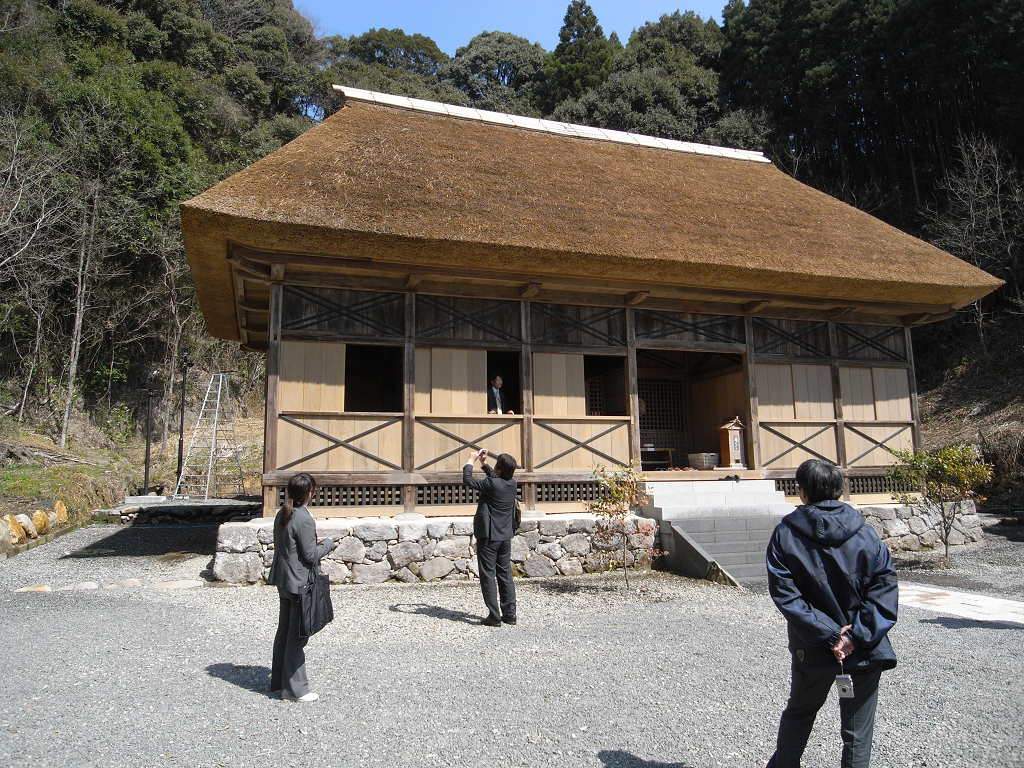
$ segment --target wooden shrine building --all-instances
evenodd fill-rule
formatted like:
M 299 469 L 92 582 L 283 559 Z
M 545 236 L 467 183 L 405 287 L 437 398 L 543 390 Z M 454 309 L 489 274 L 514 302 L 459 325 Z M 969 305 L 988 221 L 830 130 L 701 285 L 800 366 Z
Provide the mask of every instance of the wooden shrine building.
M 516 455 L 525 506 L 555 510 L 593 497 L 592 466 L 643 460 L 652 480 L 722 478 L 723 470 L 678 472 L 689 454 L 719 452 L 718 427 L 738 416 L 744 427 L 746 469 L 727 473 L 791 483 L 795 468 L 808 457 L 825 457 L 841 466 L 853 495 L 879 490 L 890 448 L 908 448 L 920 442 L 910 334 L 913 326 L 947 317 L 999 286 L 998 279 L 791 178 L 755 153 L 486 112 L 338 87 L 345 100 L 341 110 L 287 145 L 181 206 L 185 246 L 205 319 L 211 334 L 267 353 L 264 509 L 271 514 L 291 473 L 309 470 L 320 483 L 318 515 L 386 515 L 412 508 L 429 515 L 474 511 L 459 472 L 471 445 Z M 488 377 L 497 371 L 503 378 L 504 414 L 487 414 Z

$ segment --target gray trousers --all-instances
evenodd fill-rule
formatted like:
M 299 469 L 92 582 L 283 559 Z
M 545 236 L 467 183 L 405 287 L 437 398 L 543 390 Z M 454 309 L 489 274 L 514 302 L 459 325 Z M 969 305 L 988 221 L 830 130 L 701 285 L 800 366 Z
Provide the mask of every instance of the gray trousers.
M 516 618 L 516 597 L 510 558 L 511 540 L 501 541 L 480 538 L 476 543 L 479 575 L 483 597 L 490 618 L 511 620 Z M 500 592 L 500 613 L 498 596 Z
M 765 768 L 798 768 L 818 711 L 827 699 L 831 688 L 840 669 L 838 664 L 834 667 L 808 667 L 793 660 L 790 698 L 780 720 L 776 751 Z M 854 698 L 839 698 L 842 742 L 843 742 L 841 768 L 869 768 L 874 724 L 881 668 L 859 674 L 852 674 Z
M 279 588 L 280 607 L 278 627 L 274 642 L 272 663 L 271 692 L 280 691 L 285 695 L 297 698 L 310 692 L 305 668 L 305 658 L 304 649 L 309 639 L 300 636 L 301 616 L 301 601 L 298 594 L 289 593 Z

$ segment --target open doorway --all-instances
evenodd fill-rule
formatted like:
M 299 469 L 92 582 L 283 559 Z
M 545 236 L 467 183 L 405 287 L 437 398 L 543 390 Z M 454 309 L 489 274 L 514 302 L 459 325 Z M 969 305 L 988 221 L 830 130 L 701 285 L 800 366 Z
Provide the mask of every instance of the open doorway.
M 499 351 L 487 351 L 487 380 L 483 385 L 489 389 L 492 378 L 497 374 L 501 376 L 502 382 L 500 393 L 502 404 L 502 412 L 522 413 L 521 396 L 520 369 L 520 356 L 519 352 Z
M 584 367 L 586 415 L 591 416 L 628 416 L 628 397 L 626 385 L 625 358 L 616 356 L 598 356 L 586 355 L 584 359 Z
M 345 381 L 345 411 L 362 413 L 403 412 L 403 351 L 402 347 L 360 345 L 349 344 L 346 348 Z
M 719 453 L 719 427 L 738 416 L 745 425 L 749 425 L 749 404 L 743 370 L 743 356 L 725 353 L 639 349 L 637 355 L 641 456 L 645 471 L 687 467 L 687 453 Z

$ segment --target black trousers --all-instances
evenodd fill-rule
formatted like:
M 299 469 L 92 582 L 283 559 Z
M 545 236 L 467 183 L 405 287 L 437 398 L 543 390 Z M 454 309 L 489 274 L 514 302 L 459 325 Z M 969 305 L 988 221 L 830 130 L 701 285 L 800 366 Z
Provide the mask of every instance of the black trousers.
M 304 649 L 309 639 L 300 636 L 301 618 L 301 600 L 298 594 L 289 593 L 279 588 L 280 607 L 278 627 L 274 642 L 271 681 L 271 692 L 280 691 L 285 695 L 297 698 L 310 692 L 305 667 L 305 658 Z
M 478 539 L 476 543 L 479 575 L 483 597 L 490 618 L 510 620 L 516 618 L 516 605 L 515 590 L 510 559 L 511 547 L 511 540 L 500 541 L 487 539 Z M 499 608 L 498 593 L 500 593 L 500 613 Z
M 834 668 L 806 667 L 793 660 L 790 698 L 780 720 L 776 751 L 765 768 L 798 768 L 818 711 L 826 700 L 840 670 L 838 663 Z M 839 698 L 842 742 L 843 742 L 841 768 L 869 768 L 874 723 L 881 669 L 877 668 L 860 674 L 852 674 L 854 698 Z

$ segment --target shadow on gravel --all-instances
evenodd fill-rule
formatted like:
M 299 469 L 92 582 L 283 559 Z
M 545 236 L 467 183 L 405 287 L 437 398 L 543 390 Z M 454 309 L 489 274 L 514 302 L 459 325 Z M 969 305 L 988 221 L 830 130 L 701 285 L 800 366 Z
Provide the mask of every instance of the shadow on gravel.
M 1004 629 L 1024 631 L 1024 625 L 1004 621 L 992 620 L 994 621 L 978 620 L 956 617 L 941 616 L 936 618 L 927 619 L 923 619 L 918 623 L 927 624 L 934 624 L 942 626 L 948 629 L 970 629 L 974 628 L 997 629 Z
M 619 750 L 603 750 L 598 753 L 598 757 L 606 768 L 694 768 L 689 763 L 669 763 L 644 760 L 630 753 Z
M 278 698 L 277 694 L 270 694 L 270 683 L 271 669 L 265 666 L 247 665 L 236 665 L 232 663 L 215 663 L 206 667 L 207 673 L 212 677 L 218 678 L 244 689 L 263 695 L 269 698 Z
M 191 526 L 154 526 L 150 527 L 134 526 L 118 527 L 113 533 L 61 558 L 66 559 L 123 557 L 166 557 L 183 559 L 187 556 L 202 555 L 213 555 L 215 551 L 218 525 L 195 525 Z
M 471 624 L 480 624 L 482 619 L 479 615 L 469 613 L 426 604 L 395 604 L 388 607 L 390 611 L 408 614 L 420 615 L 440 619 Z

